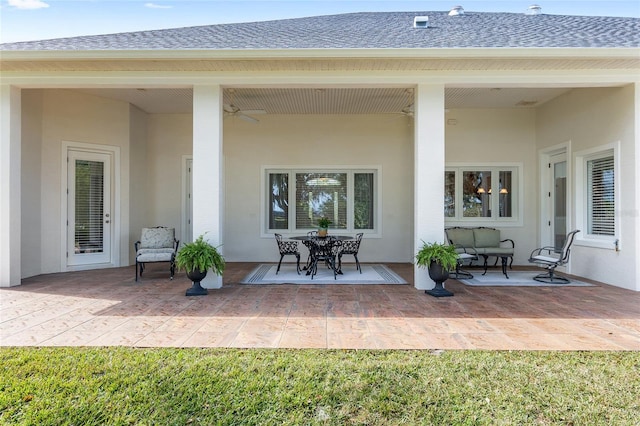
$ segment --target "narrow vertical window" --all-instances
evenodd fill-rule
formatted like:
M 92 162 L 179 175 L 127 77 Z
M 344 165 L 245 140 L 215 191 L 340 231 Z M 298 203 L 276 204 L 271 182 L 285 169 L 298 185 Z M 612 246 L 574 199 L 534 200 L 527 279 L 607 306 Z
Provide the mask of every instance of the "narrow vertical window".
M 354 229 L 374 229 L 374 177 L 373 173 L 354 173 Z
M 615 236 L 615 198 L 614 185 L 615 181 L 614 170 L 614 156 L 609 154 L 607 156 L 587 161 L 587 219 L 588 233 L 594 235 Z
M 512 171 L 499 171 L 499 186 L 498 190 L 499 206 L 499 217 L 512 217 L 512 202 L 511 202 L 513 190 L 512 183 Z
M 270 190 L 269 195 L 269 229 L 288 229 L 289 225 L 289 220 L 288 173 L 269 173 L 269 186 Z
M 456 213 L 455 204 L 455 171 L 445 171 L 444 209 L 444 213 L 445 217 L 455 217 Z

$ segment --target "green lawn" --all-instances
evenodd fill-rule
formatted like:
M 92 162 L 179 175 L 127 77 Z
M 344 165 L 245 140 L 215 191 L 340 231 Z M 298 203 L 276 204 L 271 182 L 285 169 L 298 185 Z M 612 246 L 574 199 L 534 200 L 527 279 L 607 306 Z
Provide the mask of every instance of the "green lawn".
M 571 425 L 638 425 L 640 421 L 640 352 L 392 351 L 184 349 L 82 348 L 0 348 L 0 424 L 149 425 L 254 425 L 320 424 L 325 425 L 445 424 L 492 425 L 554 424 Z

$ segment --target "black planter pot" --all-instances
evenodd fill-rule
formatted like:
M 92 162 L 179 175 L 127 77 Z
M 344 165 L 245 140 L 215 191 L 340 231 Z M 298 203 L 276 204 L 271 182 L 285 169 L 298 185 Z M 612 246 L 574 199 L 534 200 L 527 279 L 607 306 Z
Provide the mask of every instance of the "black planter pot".
M 192 287 L 186 290 L 186 296 L 198 296 L 207 295 L 208 293 L 207 289 L 203 288 L 200 283 L 202 279 L 206 277 L 208 271 L 187 271 L 187 276 L 192 282 Z
M 435 297 L 448 297 L 453 296 L 453 293 L 449 291 L 444 288 L 443 283 L 445 281 L 449 278 L 449 272 L 439 264 L 431 261 L 428 271 L 430 277 L 436 284 L 434 288 L 430 290 L 425 290 L 425 293 Z

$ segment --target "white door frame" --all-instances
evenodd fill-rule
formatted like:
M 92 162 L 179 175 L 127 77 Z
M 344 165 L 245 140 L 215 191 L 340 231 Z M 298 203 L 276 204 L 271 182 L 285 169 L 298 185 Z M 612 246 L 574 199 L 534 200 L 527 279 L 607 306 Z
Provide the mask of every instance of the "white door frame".
M 572 229 L 572 170 L 570 147 L 572 142 L 568 141 L 540 151 L 539 159 L 540 189 L 540 219 L 539 224 L 540 228 L 539 233 L 540 247 L 554 246 L 554 240 L 551 231 L 553 228 L 549 223 L 553 218 L 553 205 L 551 196 L 554 192 L 552 177 L 552 171 L 549 167 L 552 157 L 564 153 L 566 156 L 566 186 L 567 190 L 566 203 L 566 212 L 567 210 L 566 224 L 567 230 Z
M 60 193 L 61 199 L 60 249 L 61 271 L 86 270 L 120 266 L 120 194 L 120 148 L 116 146 L 101 145 L 78 142 L 63 141 L 61 152 L 61 189 Z M 110 260 L 105 263 L 93 263 L 81 265 L 69 265 L 67 252 L 68 248 L 68 163 L 68 157 L 69 151 L 77 151 L 89 153 L 96 153 L 110 156 L 111 168 L 111 199 L 110 220 L 111 224 L 110 231 Z

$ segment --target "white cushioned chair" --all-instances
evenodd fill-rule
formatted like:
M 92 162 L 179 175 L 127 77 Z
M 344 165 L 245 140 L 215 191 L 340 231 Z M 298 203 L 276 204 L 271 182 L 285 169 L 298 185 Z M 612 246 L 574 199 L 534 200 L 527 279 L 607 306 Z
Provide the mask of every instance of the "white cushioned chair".
M 173 279 L 175 271 L 175 257 L 179 244 L 179 240 L 175 239 L 175 232 L 174 228 L 160 227 L 144 228 L 143 227 L 140 240 L 134 243 L 136 255 L 136 281 L 138 281 L 138 276 L 142 276 L 146 263 L 157 262 L 168 262 L 170 266 L 170 279 Z

